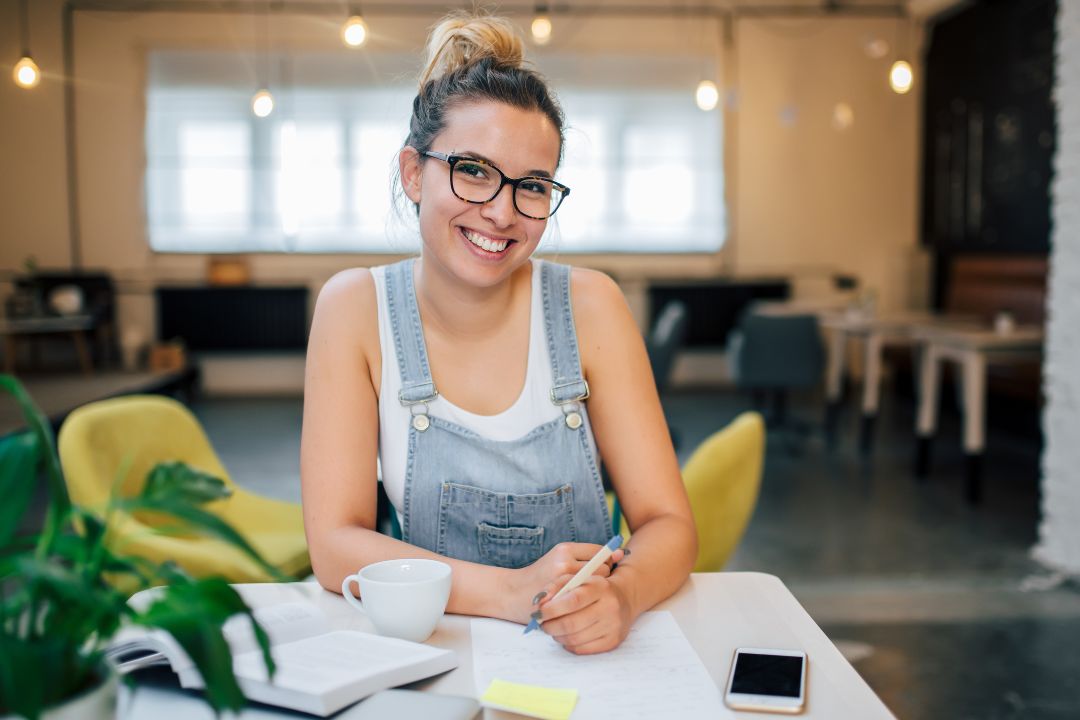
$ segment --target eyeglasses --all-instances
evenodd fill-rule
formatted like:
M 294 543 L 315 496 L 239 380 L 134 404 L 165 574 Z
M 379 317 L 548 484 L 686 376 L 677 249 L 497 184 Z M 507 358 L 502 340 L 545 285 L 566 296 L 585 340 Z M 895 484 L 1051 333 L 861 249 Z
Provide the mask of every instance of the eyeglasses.
M 496 167 L 484 161 L 474 158 L 431 151 L 426 151 L 422 155 L 444 161 L 449 165 L 451 190 L 459 199 L 472 204 L 484 204 L 494 199 L 506 184 L 513 186 L 513 202 L 517 211 L 526 217 L 539 220 L 546 219 L 553 215 L 570 192 L 570 188 L 550 178 L 538 176 L 529 176 L 518 178 L 509 178 Z

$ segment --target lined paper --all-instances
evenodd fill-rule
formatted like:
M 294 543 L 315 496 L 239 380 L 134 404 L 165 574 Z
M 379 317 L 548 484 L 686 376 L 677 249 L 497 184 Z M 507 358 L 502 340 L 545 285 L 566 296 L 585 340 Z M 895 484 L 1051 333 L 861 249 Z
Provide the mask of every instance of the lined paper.
M 490 619 L 473 619 L 470 624 L 477 697 L 481 695 L 494 679 L 553 688 L 573 688 L 580 692 L 572 720 L 602 720 L 618 716 L 621 720 L 653 720 L 658 717 L 711 720 L 736 717 L 722 702 L 721 694 L 669 611 L 647 612 L 639 617 L 627 639 L 615 650 L 600 655 L 578 656 L 571 654 L 541 631 L 523 635 L 521 625 Z

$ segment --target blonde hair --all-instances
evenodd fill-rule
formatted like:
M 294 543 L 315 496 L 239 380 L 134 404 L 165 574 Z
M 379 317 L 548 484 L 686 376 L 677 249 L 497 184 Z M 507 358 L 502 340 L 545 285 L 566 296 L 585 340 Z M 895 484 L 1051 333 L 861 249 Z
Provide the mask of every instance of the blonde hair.
M 419 84 L 421 88 L 429 81 L 443 76 L 485 58 L 490 58 L 494 65 L 506 68 L 522 68 L 524 63 L 524 48 L 523 43 L 514 26 L 507 19 L 489 15 L 473 15 L 459 10 L 448 15 L 433 28 L 429 36 L 427 46 L 427 63 L 420 76 Z

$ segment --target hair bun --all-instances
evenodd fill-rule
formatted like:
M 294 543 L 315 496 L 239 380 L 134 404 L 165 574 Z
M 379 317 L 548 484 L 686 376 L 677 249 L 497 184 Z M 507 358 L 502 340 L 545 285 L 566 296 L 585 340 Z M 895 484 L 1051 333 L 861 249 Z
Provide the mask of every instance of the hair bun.
M 522 67 L 524 57 L 523 43 L 514 26 L 506 19 L 493 16 L 478 16 L 463 12 L 457 12 L 449 15 L 432 29 L 427 46 L 427 62 L 420 78 L 420 88 L 428 82 L 485 58 L 491 58 L 498 66 Z

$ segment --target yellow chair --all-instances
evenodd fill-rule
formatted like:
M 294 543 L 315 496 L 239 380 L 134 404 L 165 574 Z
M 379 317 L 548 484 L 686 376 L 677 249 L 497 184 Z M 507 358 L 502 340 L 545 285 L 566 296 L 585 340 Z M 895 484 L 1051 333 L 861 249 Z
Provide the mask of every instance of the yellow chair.
M 260 496 L 234 485 L 196 418 L 185 406 L 169 397 L 148 395 L 120 397 L 87 404 L 70 413 L 58 436 L 58 451 L 72 502 L 95 511 L 103 509 L 122 466 L 130 464 L 118 490 L 123 497 L 139 493 L 149 471 L 160 461 L 181 461 L 221 479 L 233 490 L 229 497 L 205 506 L 235 528 L 270 564 L 291 577 L 309 573 L 310 567 L 300 505 Z M 232 582 L 261 582 L 273 579 L 244 553 L 216 539 L 195 535 L 155 534 L 153 527 L 175 523 L 168 517 L 122 515 L 112 518 L 111 527 L 121 552 L 156 562 L 173 561 L 196 577 L 221 576 Z
M 708 572 L 721 570 L 737 546 L 751 518 L 759 493 L 765 450 L 765 424 L 758 412 L 744 412 L 723 429 L 715 433 L 699 445 L 682 469 L 683 480 L 690 500 L 698 535 L 698 553 L 693 572 Z M 625 520 L 609 493 L 609 501 L 624 538 L 628 538 L 630 533 Z

